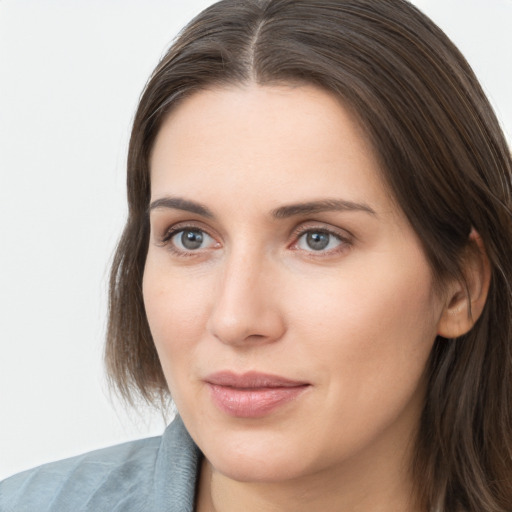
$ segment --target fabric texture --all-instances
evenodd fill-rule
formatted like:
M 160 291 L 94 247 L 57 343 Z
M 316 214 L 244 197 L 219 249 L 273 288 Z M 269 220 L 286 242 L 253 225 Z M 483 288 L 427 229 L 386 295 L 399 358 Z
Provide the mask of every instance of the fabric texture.
M 161 436 L 130 442 L 52 463 L 14 475 L 0 483 L 0 512 L 177 512 L 193 512 L 196 484 L 200 465 L 201 453 L 190 437 L 180 418 L 176 417 Z

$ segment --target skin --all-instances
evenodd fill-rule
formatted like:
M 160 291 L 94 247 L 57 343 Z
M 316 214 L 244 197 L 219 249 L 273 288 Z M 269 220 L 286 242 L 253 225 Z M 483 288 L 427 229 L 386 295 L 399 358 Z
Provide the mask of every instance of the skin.
M 162 124 L 151 157 L 151 235 L 143 282 L 143 292 L 149 324 L 171 394 L 189 432 L 205 455 L 198 492 L 198 511 L 402 511 L 413 511 L 409 470 L 412 446 L 425 394 L 424 371 L 436 334 L 447 328 L 459 291 L 435 294 L 430 268 L 417 237 L 383 182 L 375 156 L 353 116 L 335 97 L 313 86 L 246 86 L 202 90 L 179 104 Z M 259 418 L 235 418 L 216 407 L 204 378 L 221 369 L 241 373 L 254 370 L 308 383 L 306 390 L 295 399 Z M 308 212 L 290 211 L 276 218 L 276 210 L 292 204 L 339 199 L 359 205 L 359 209 L 327 210 Z M 181 229 L 204 234 L 199 248 L 185 251 Z M 207 208 L 210 212 L 182 210 L 186 203 L 164 205 L 167 197 L 186 199 Z M 313 250 L 306 234 L 324 233 L 330 244 L 323 250 Z

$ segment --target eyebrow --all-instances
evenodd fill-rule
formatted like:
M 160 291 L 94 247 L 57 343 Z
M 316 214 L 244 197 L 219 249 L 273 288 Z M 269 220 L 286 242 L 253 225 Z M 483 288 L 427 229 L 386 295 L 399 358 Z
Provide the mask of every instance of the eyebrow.
M 311 214 L 330 211 L 358 211 L 377 216 L 375 211 L 367 204 L 338 199 L 327 199 L 322 200 L 298 203 L 282 206 L 271 211 L 272 218 L 281 219 L 287 218 L 295 216 Z M 167 196 L 154 200 L 148 208 L 148 212 L 160 208 L 176 209 L 197 214 L 207 218 L 213 218 L 214 216 L 211 210 L 199 203 L 178 197 Z
M 286 218 L 298 215 L 303 215 L 331 211 L 361 211 L 376 216 L 376 212 L 369 206 L 364 203 L 359 203 L 337 199 L 328 199 L 324 200 L 314 201 L 288 205 L 280 207 L 272 211 L 272 216 L 278 219 Z
M 149 212 L 155 209 L 162 208 L 174 209 L 186 211 L 200 215 L 209 218 L 214 218 L 213 213 L 205 206 L 195 202 L 177 197 L 166 196 L 166 197 L 161 198 L 154 201 L 150 204 L 148 211 Z

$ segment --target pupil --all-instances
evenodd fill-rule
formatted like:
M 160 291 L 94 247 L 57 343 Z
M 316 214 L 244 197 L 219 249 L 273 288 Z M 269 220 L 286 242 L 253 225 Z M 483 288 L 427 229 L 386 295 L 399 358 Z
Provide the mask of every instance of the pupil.
M 193 250 L 199 248 L 202 244 L 203 240 L 203 236 L 201 232 L 197 231 L 184 231 L 181 237 L 181 241 L 183 245 L 186 249 Z
M 329 242 L 329 234 L 325 233 L 321 233 L 315 232 L 317 233 L 307 233 L 307 243 L 310 248 L 317 251 L 321 250 L 326 248 Z

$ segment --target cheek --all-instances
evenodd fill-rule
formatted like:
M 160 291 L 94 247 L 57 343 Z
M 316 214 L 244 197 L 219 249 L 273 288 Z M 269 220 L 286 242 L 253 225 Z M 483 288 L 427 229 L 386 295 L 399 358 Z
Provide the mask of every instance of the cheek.
M 187 368 L 186 360 L 193 357 L 195 344 L 200 340 L 205 328 L 210 300 L 206 290 L 212 286 L 206 278 L 183 277 L 178 275 L 171 275 L 168 269 L 154 261 L 149 253 L 146 264 L 143 281 L 143 294 L 146 313 L 152 336 L 166 377 L 169 381 L 172 374 L 171 365 L 179 370 Z
M 440 313 L 439 301 L 433 295 L 429 268 L 426 263 L 408 268 L 403 266 L 400 272 L 393 271 L 391 263 L 384 266 L 385 261 L 382 257 L 379 264 L 365 265 L 340 275 L 335 279 L 325 279 L 322 285 L 311 289 L 306 296 L 297 289 L 291 296 L 295 297 L 295 303 L 290 309 L 298 338 L 303 339 L 308 348 L 307 360 L 315 360 L 322 368 L 322 374 L 331 381 L 331 389 L 341 396 L 362 397 L 361 403 L 365 403 L 371 396 L 377 404 L 387 392 L 396 390 L 408 394 L 419 383 L 436 336 L 437 326 L 437 317 Z
M 316 412 L 321 420 L 313 427 L 316 437 L 329 436 L 332 442 L 331 447 L 338 446 L 351 453 L 377 437 L 391 425 L 404 425 L 400 435 L 407 436 L 411 425 L 417 421 L 423 403 L 424 389 L 423 375 L 436 334 L 435 314 L 432 309 L 438 306 L 431 293 L 430 276 L 428 272 L 407 272 L 400 276 L 368 272 L 365 285 L 359 280 L 352 281 L 347 277 L 325 287 L 325 293 L 310 293 L 306 304 L 303 298 L 296 305 L 296 310 L 304 312 L 295 316 L 296 340 L 304 340 L 300 360 L 309 362 L 319 382 L 319 389 L 326 390 L 319 402 L 325 406 Z M 330 457 L 329 450 L 324 456 Z
M 380 334 L 376 337 L 370 336 L 367 341 L 373 343 L 389 330 L 422 332 L 423 328 L 433 325 L 436 319 L 436 301 L 433 294 L 428 269 L 420 268 L 399 273 L 361 264 L 361 268 L 349 269 L 336 276 L 328 275 L 311 286 L 311 282 L 296 279 L 289 291 L 290 313 L 297 312 L 295 323 L 322 333 L 336 331 L 342 336 L 348 332 L 374 332 Z

